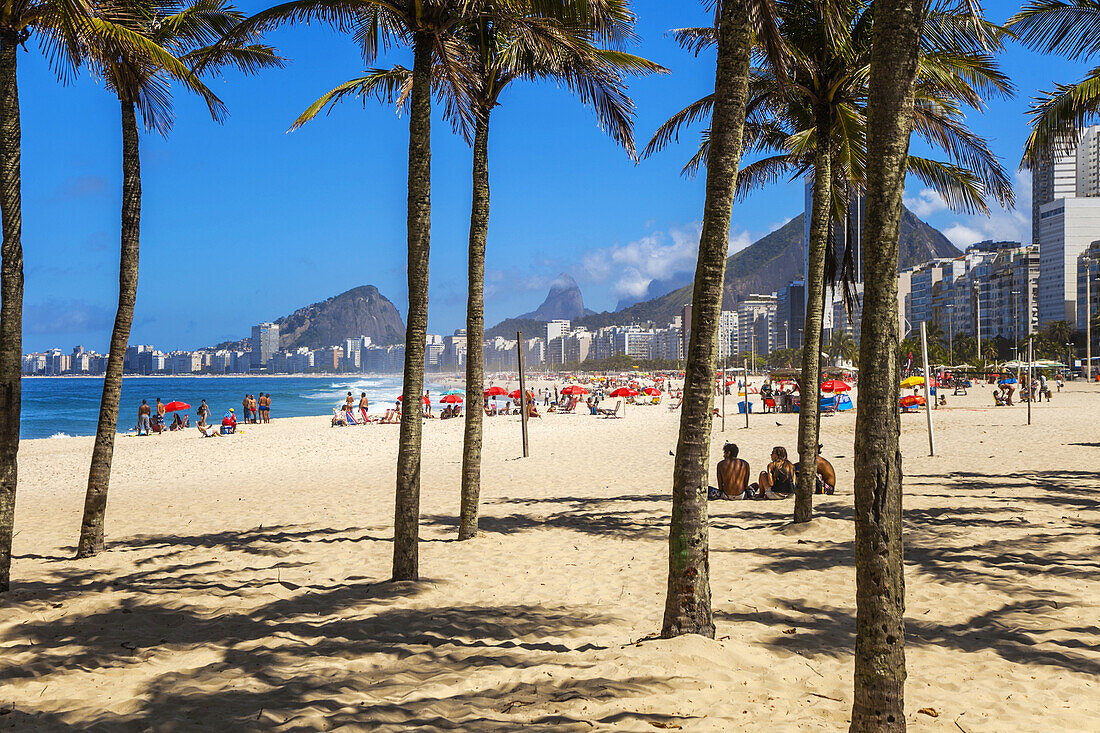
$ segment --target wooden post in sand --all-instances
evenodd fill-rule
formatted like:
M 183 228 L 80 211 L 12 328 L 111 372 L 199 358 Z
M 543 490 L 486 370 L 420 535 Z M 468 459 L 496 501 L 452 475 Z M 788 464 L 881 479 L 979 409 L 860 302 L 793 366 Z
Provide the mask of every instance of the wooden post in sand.
M 744 394 L 745 414 L 745 429 L 749 428 L 749 403 L 748 380 L 748 371 L 746 367 L 744 375 L 744 388 L 745 396 Z
M 516 358 L 519 362 L 519 423 L 524 434 L 524 458 L 527 458 L 527 384 L 524 380 L 524 332 L 520 331 L 516 331 Z
M 1032 368 L 1033 354 L 1032 341 L 1033 337 L 1029 333 L 1028 340 L 1028 355 L 1027 378 L 1027 403 L 1028 407 L 1027 414 L 1027 424 L 1031 426 L 1031 416 L 1032 402 L 1037 394 L 1033 388 L 1033 375 Z
M 522 332 L 517 331 L 517 351 L 521 413 L 522 445 L 523 457 L 529 457 L 528 442 L 528 417 L 527 394 L 525 388 L 525 382 L 523 352 Z
M 926 329 L 926 323 L 921 321 L 921 341 L 924 376 L 924 390 L 928 435 L 930 452 L 930 456 L 934 456 L 934 440 L 931 409 L 932 408 L 929 383 L 931 378 L 929 370 Z

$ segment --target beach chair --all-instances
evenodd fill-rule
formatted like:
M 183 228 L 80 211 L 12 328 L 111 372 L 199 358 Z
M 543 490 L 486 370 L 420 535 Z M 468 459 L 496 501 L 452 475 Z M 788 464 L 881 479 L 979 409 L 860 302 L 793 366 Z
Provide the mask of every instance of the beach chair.
M 603 418 L 620 418 L 623 416 L 618 413 L 622 405 L 622 401 L 621 399 L 617 401 L 615 408 L 611 409 L 599 409 L 598 411 Z
M 770 412 L 774 413 L 778 411 L 777 410 L 776 402 L 774 398 L 764 398 L 763 403 L 763 412 L 766 413 Z
M 567 399 L 567 401 L 564 407 L 559 410 L 559 412 L 564 413 L 571 413 L 575 414 L 575 409 L 577 404 L 579 400 L 579 397 L 573 396 Z

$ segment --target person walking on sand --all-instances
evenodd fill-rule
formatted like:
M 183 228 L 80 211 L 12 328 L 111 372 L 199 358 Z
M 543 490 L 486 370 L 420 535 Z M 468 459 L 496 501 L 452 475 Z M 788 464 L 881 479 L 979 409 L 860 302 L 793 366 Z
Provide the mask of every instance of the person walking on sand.
M 148 436 L 151 432 L 150 420 L 151 408 L 143 398 L 139 411 L 138 429 L 137 433 L 140 437 L 143 434 L 141 430 L 145 430 L 144 435 Z
M 369 406 L 369 402 L 365 392 L 362 392 L 358 405 L 363 422 L 366 423 L 367 419 L 367 414 Z
M 210 411 L 204 398 L 196 412 L 199 421 L 199 425 L 206 425 L 208 422 Z

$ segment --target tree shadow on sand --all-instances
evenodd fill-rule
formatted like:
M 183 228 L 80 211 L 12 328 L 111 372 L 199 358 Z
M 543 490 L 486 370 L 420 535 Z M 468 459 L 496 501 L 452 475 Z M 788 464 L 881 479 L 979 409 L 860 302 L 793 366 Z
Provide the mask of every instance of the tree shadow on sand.
M 582 607 L 523 605 L 455 605 L 406 607 L 434 584 L 425 580 L 417 583 L 350 582 L 326 587 L 297 587 L 290 595 L 254 607 L 225 610 L 187 605 L 177 596 L 162 594 L 157 603 L 143 597 L 46 622 L 32 613 L 3 640 L 8 658 L 21 662 L 0 668 L 0 681 L 50 684 L 59 675 L 107 672 L 126 667 L 147 679 L 122 713 L 83 701 L 64 714 L 65 701 L 55 695 L 44 699 L 40 710 L 21 709 L 0 717 L 0 726 L 17 723 L 19 729 L 79 727 L 115 731 L 155 728 L 207 730 L 306 730 L 358 726 L 387 731 L 420 726 L 497 732 L 534 724 L 565 730 L 589 730 L 601 715 L 670 727 L 683 720 L 679 716 L 623 711 L 630 699 L 673 690 L 677 679 L 598 673 L 593 655 L 605 648 L 571 639 L 616 619 Z M 115 584 L 136 589 L 145 579 L 118 578 Z M 197 654 L 197 667 L 184 666 Z
M 906 616 L 906 646 L 930 646 L 970 653 L 991 651 L 1009 662 L 1024 665 L 1051 666 L 1079 674 L 1100 675 L 1100 657 L 1094 652 L 1100 643 L 1100 628 L 1094 626 L 1057 629 L 1051 624 L 1050 611 L 1057 608 L 1061 599 L 1047 597 L 1009 602 L 955 624 L 941 623 L 927 617 Z M 850 657 L 855 642 L 855 617 L 851 609 L 815 606 L 805 599 L 784 600 L 777 609 L 763 612 L 716 612 L 717 618 L 738 624 L 757 623 L 773 629 L 776 633 L 762 641 L 770 647 L 808 656 Z

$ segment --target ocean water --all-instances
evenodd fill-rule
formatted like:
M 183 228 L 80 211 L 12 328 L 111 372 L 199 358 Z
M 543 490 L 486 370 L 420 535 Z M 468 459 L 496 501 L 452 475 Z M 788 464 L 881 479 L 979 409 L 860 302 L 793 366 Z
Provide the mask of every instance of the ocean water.
M 361 392 L 367 393 L 372 413 L 392 406 L 402 389 L 400 376 L 347 375 L 335 377 L 250 377 L 246 376 L 124 377 L 123 382 L 118 430 L 122 433 L 136 427 L 138 410 L 143 398 L 152 406 L 158 397 L 164 402 L 178 400 L 191 404 L 191 425 L 197 422 L 195 411 L 203 398 L 211 409 L 212 419 L 218 420 L 232 407 L 240 414 L 244 394 L 270 393 L 272 399 L 271 418 L 331 415 L 332 408 L 342 403 L 348 391 L 352 392 L 357 403 Z M 95 435 L 102 389 L 102 379 L 93 377 L 61 377 L 57 378 L 23 378 L 22 386 L 21 437 L 26 439 Z M 436 399 L 444 388 L 427 381 L 426 387 Z

